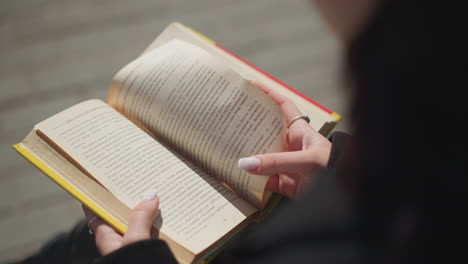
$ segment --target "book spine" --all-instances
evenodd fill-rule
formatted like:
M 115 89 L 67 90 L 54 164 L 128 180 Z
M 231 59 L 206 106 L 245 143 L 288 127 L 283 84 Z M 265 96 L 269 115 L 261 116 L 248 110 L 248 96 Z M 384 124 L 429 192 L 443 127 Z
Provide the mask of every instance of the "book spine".
M 127 227 L 122 223 L 115 218 L 100 206 L 93 201 L 87 196 L 80 191 L 74 186 L 62 177 L 55 170 L 51 168 L 28 149 L 24 145 L 20 143 L 13 146 L 16 151 L 44 174 L 52 180 L 58 185 L 78 200 L 102 219 L 108 223 L 119 232 L 123 234 L 126 232 Z

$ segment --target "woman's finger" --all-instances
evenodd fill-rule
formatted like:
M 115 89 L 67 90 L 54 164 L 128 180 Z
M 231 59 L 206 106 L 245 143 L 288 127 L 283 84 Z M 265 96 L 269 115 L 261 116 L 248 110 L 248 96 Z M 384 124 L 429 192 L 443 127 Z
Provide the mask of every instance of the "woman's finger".
M 121 234 L 120 234 L 113 228 L 105 222 L 99 218 L 93 228 L 96 242 L 96 246 L 102 255 L 106 255 L 122 247 L 123 245 L 123 238 Z
M 279 193 L 290 198 L 295 198 L 296 195 L 301 183 L 299 179 L 301 179 L 301 177 L 296 175 L 292 175 L 280 174 L 279 175 L 275 175 L 270 177 L 268 181 L 266 186 L 266 190 L 273 192 Z
M 96 216 L 96 215 L 85 206 L 82 203 L 82 209 L 88 222 L 91 221 L 92 218 Z
M 159 207 L 159 199 L 154 192 L 146 196 L 144 200 L 137 205 L 132 211 L 130 217 L 127 233 L 125 235 L 125 239 L 126 243 L 130 243 L 135 242 L 142 240 L 150 239 L 151 235 L 151 229 L 154 221 L 157 215 Z
M 240 159 L 238 163 L 238 167 L 245 170 L 253 174 L 271 176 L 285 173 L 288 174 L 299 174 L 304 175 L 313 170 L 313 161 L 311 158 L 311 154 L 307 151 L 296 151 L 292 152 L 285 152 L 264 154 Z
M 301 113 L 300 111 L 297 107 L 293 102 L 284 96 L 280 94 L 260 83 L 256 82 L 252 82 L 252 84 L 261 89 L 273 99 L 281 108 L 284 113 L 287 120 L 290 120 L 295 117 L 302 114 Z
M 88 222 L 88 226 L 91 230 L 94 234 L 96 229 L 96 228 L 99 221 L 100 223 L 101 219 L 85 206 L 83 205 L 82 204 L 82 208 L 86 218 Z
M 264 85 L 256 82 L 252 82 L 252 84 L 263 90 L 267 94 L 280 106 L 283 112 L 288 123 L 294 118 L 298 116 L 303 115 L 299 109 L 291 100 L 267 87 Z M 291 124 L 289 128 L 288 134 L 288 138 L 289 150 L 296 151 L 302 149 L 302 138 L 305 133 L 310 133 L 314 132 L 311 126 L 303 119 L 298 119 Z
M 93 212 L 83 205 L 82 206 L 83 210 L 88 221 L 88 222 L 93 221 L 88 226 L 92 231 L 95 236 L 96 244 L 99 251 L 102 255 L 106 255 L 118 249 L 122 246 L 122 236 L 110 226 L 101 219 L 94 214 Z

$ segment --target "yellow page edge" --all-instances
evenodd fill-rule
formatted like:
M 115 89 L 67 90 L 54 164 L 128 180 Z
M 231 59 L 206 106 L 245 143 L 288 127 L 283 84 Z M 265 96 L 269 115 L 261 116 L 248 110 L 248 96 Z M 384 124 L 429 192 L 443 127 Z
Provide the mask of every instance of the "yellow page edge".
M 104 220 L 108 223 L 119 232 L 123 234 L 126 232 L 127 228 L 125 225 L 116 219 L 109 213 L 93 201 L 87 196 L 78 190 L 75 186 L 65 179 L 58 174 L 55 170 L 51 168 L 46 164 L 26 147 L 21 143 L 12 146 L 16 151 L 33 165 L 50 178 L 57 184 L 69 193 L 74 197 L 85 205 L 99 217 Z
M 339 113 L 333 112 L 331 114 L 336 120 L 336 122 L 339 122 L 341 119 L 341 115 L 337 114 Z
M 185 25 L 181 25 L 184 27 L 196 34 L 196 35 L 200 37 L 207 42 L 213 45 L 217 44 L 216 43 L 216 42 L 206 36 L 198 31 L 188 26 Z

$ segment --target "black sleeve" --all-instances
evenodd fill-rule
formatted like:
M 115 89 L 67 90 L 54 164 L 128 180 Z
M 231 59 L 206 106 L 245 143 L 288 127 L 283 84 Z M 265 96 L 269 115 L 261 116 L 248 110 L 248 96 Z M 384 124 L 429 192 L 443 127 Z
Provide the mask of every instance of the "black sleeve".
M 344 153 L 348 147 L 351 136 L 350 135 L 343 132 L 334 132 L 329 138 L 329 139 L 332 143 L 332 147 L 329 160 L 327 167 L 328 169 L 332 169 L 340 166 L 341 161 Z
M 153 263 L 177 263 L 176 259 L 165 242 L 161 240 L 152 239 L 130 244 L 108 255 L 99 258 L 94 261 L 93 264 L 121 264 L 136 263 L 140 264 Z
M 314 179 L 314 184 L 306 193 L 294 200 L 287 200 L 272 211 L 268 218 L 258 225 L 254 226 L 221 252 L 214 260 L 212 264 L 231 264 L 235 263 L 252 264 L 310 263 L 332 264 L 343 263 L 349 264 L 362 263 L 358 241 L 359 235 L 355 232 L 353 199 L 343 184 L 342 177 L 335 174 L 336 170 L 325 170 Z

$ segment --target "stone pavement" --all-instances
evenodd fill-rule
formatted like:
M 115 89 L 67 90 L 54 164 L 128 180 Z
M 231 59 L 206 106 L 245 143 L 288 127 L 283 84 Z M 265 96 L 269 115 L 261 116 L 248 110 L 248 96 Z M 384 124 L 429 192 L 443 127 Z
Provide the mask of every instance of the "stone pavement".
M 122 67 L 141 52 L 170 22 L 179 21 L 193 27 L 239 55 L 343 116 L 345 122 L 340 123 L 336 129 L 346 130 L 346 99 L 338 77 L 340 48 L 306 0 L 257 0 L 241 1 L 219 0 L 175 1 L 134 0 L 69 1 L 57 0 L 16 1 L 0 1 L 0 217 L 0 262 L 21 257 L 33 251 L 55 234 L 71 227 L 82 215 L 79 203 L 16 154 L 11 145 L 20 142 L 36 123 L 82 100 L 93 98 L 106 99 L 107 86 L 113 75 Z

